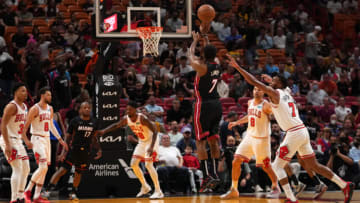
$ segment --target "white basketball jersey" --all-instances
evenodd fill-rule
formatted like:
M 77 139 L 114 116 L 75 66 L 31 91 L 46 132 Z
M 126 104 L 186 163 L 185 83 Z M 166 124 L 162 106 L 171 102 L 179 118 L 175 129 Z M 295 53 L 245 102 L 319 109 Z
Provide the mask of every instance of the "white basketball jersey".
M 248 103 L 250 103 L 248 107 L 248 126 L 246 134 L 252 136 L 256 138 L 262 138 L 269 137 L 271 133 L 270 121 L 267 115 L 263 110 L 265 100 L 259 104 L 258 105 L 254 105 L 254 99 L 253 99 Z
M 30 129 L 31 134 L 36 135 L 46 136 L 50 136 L 50 130 L 49 132 L 50 127 L 51 117 L 51 110 L 49 105 L 46 106 L 48 107 L 44 110 L 37 104 L 34 105 L 38 108 L 39 112 L 38 116 L 32 121 L 31 126 L 31 131 Z
M 274 116 L 280 127 L 283 131 L 286 131 L 292 128 L 303 124 L 302 120 L 300 119 L 298 111 L 295 100 L 293 98 L 290 93 L 291 90 L 287 88 L 287 89 L 283 90 L 279 89 L 276 90 L 280 93 L 279 104 L 272 104 L 272 109 Z
M 140 117 L 145 115 L 141 114 L 140 112 L 138 115 L 137 113 L 137 118 L 135 122 L 132 122 L 129 116 L 127 116 L 127 123 L 130 128 L 139 139 L 141 142 L 145 142 L 152 138 L 153 132 L 146 126 L 141 124 L 141 122 Z
M 12 116 L 9 121 L 6 127 L 8 132 L 8 136 L 21 139 L 21 136 L 25 122 L 27 113 L 27 108 L 25 104 L 23 104 L 23 108 L 20 107 L 15 101 L 11 101 L 10 103 L 15 104 L 17 108 L 17 112 L 16 115 Z

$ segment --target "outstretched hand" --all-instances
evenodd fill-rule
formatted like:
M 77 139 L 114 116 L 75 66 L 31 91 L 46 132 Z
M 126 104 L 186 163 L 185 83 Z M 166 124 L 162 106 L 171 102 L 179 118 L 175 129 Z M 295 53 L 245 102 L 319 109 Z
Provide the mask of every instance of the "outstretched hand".
M 266 74 L 262 74 L 261 77 L 266 83 L 270 84 L 272 82 L 272 78 L 268 75 Z
M 206 34 L 210 31 L 211 25 L 210 23 L 201 23 L 200 28 L 201 35 L 202 34 Z
M 195 41 L 199 41 L 200 38 L 200 34 L 197 32 L 193 31 L 192 34 L 194 42 Z
M 228 59 L 229 64 L 233 67 L 237 69 L 239 68 L 239 66 L 236 61 L 230 54 L 226 54 L 226 56 Z

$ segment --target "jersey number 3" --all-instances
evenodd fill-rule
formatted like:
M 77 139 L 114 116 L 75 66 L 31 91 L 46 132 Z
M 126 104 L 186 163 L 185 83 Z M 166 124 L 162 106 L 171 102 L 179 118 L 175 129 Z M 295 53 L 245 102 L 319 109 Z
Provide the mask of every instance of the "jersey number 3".
M 214 89 L 215 88 L 218 81 L 218 79 L 213 79 L 212 81 L 212 85 L 213 83 L 211 90 L 210 88 L 209 93 L 211 93 Z
M 288 104 L 292 111 L 292 117 L 296 117 L 296 107 L 294 103 L 293 102 L 289 102 Z

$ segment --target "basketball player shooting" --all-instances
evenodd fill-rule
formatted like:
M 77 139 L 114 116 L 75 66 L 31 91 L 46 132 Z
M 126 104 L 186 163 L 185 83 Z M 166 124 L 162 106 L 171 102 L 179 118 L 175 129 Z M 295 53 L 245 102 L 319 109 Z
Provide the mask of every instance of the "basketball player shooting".
M 24 196 L 24 190 L 26 183 L 27 178 L 30 171 L 29 162 L 29 158 L 22 142 L 22 133 L 27 113 L 27 108 L 24 102 L 27 97 L 27 89 L 24 83 L 16 83 L 13 88 L 12 92 L 15 98 L 8 104 L 6 106 L 2 117 L 1 126 L 0 146 L 4 153 L 6 158 L 12 169 L 12 172 L 10 181 L 11 187 L 11 198 L 10 203 L 23 202 L 29 203 L 32 201 L 25 201 Z M 32 144 L 25 135 L 23 139 L 30 150 L 32 148 Z
M 220 73 L 221 73 L 219 65 L 215 63 L 215 59 L 217 50 L 214 46 L 210 44 L 206 34 L 210 28 L 209 24 L 199 27 L 203 34 L 204 40 L 203 55 L 201 59 L 195 55 L 195 48 L 200 38 L 200 34 L 193 32 L 193 42 L 190 47 L 189 58 L 192 67 L 197 72 L 194 84 L 195 94 L 196 100 L 194 110 L 194 125 L 198 157 L 200 161 L 200 168 L 204 174 L 204 178 L 201 185 L 200 192 L 204 192 L 208 189 L 213 189 L 218 185 L 219 181 L 217 173 L 218 160 L 220 156 L 219 137 L 218 133 L 219 129 L 219 125 L 222 115 L 222 108 L 219 95 L 217 91 L 217 85 L 220 80 Z M 209 144 L 212 161 L 212 170 L 209 170 L 208 164 L 207 143 Z
M 53 123 L 53 108 L 49 105 L 51 102 L 51 98 L 52 98 L 50 89 L 48 87 L 44 87 L 39 90 L 40 94 L 40 101 L 30 108 L 29 113 L 27 117 L 22 135 L 25 136 L 28 129 L 31 125 L 30 133 L 32 134 L 31 141 L 33 144 L 33 149 L 38 165 L 38 167 L 35 172 L 34 172 L 25 192 L 25 199 L 31 201 L 31 192 L 34 186 L 36 185 L 33 203 L 45 203 L 49 202 L 49 201 L 41 197 L 40 193 L 45 179 L 48 168 L 51 162 L 51 156 L 50 130 L 58 140 L 60 144 L 68 151 L 68 146 L 61 137 Z
M 228 128 L 231 129 L 235 126 L 245 123 L 248 123 L 248 127 L 246 132 L 246 136 L 237 148 L 232 165 L 232 186 L 228 192 L 221 196 L 221 199 L 227 199 L 239 197 L 238 186 L 238 182 L 241 172 L 241 166 L 242 162 L 248 162 L 255 155 L 257 167 L 262 167 L 264 171 L 268 174 L 272 182 L 272 192 L 266 195 L 269 198 L 278 198 L 281 192 L 278 186 L 277 178 L 271 166 L 271 151 L 270 136 L 271 132 L 269 116 L 272 112 L 270 103 L 264 99 L 264 93 L 259 88 L 255 87 L 253 91 L 254 98 L 248 102 L 248 114 L 236 122 L 231 122 Z
M 285 138 L 280 145 L 274 162 L 272 165 L 281 185 L 285 192 L 287 199 L 284 203 L 297 203 L 298 201 L 294 195 L 289 184 L 286 172 L 285 172 L 284 168 L 292 158 L 297 151 L 301 158 L 310 170 L 325 177 L 338 185 L 342 190 L 345 196 L 344 203 L 349 203 L 351 200 L 354 188 L 354 184 L 351 182 L 346 182 L 344 181 L 327 167 L 320 164 L 317 161 L 310 142 L 310 137 L 306 127 L 301 120 L 294 100 L 290 93 L 290 91 L 287 87 L 287 80 L 282 76 L 275 76 L 273 79 L 269 77 L 264 77 L 266 82 L 270 83 L 270 86 L 267 86 L 258 80 L 238 65 L 236 61 L 229 55 L 227 55 L 230 61 L 230 65 L 236 68 L 249 84 L 258 88 L 268 95 L 270 99 L 273 114 L 281 129 L 286 132 Z
M 147 117 L 140 113 L 137 113 L 137 105 L 135 101 L 129 101 L 126 108 L 126 114 L 128 115 L 118 122 L 111 125 L 104 129 L 97 132 L 97 135 L 101 136 L 114 130 L 118 128 L 122 128 L 128 125 L 134 133 L 139 139 L 139 142 L 134 151 L 131 162 L 131 166 L 135 174 L 139 180 L 142 186 L 140 191 L 137 195 L 138 198 L 145 195 L 151 191 L 151 188 L 146 181 L 143 173 L 139 166 L 140 161 L 145 161 L 145 166 L 149 173 L 153 182 L 155 187 L 155 191 L 150 197 L 150 199 L 157 199 L 165 197 L 162 191 L 161 191 L 158 179 L 158 175 L 153 165 L 153 161 L 156 160 L 156 156 L 158 149 L 159 145 L 159 141 L 156 128 Z

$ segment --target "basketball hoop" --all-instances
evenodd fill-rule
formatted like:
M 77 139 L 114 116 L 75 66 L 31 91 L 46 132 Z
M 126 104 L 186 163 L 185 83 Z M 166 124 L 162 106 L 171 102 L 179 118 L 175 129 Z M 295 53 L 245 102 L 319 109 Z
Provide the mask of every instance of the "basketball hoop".
M 136 30 L 143 42 L 143 55 L 149 54 L 153 56 L 158 56 L 158 45 L 162 34 L 163 28 L 164 27 L 138 27 L 140 28 L 136 28 Z

